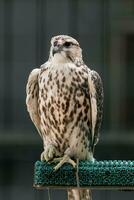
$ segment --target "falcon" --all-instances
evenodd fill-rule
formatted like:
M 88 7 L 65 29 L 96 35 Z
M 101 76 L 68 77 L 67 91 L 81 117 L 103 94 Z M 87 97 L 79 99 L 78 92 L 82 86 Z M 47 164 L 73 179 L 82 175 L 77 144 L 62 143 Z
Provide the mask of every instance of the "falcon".
M 60 35 L 52 38 L 51 43 L 49 58 L 47 62 L 32 71 L 29 76 L 26 88 L 26 103 L 29 114 L 43 141 L 44 149 L 41 155 L 41 159 L 50 162 L 55 162 L 59 163 L 55 166 L 55 170 L 58 170 L 66 161 L 75 167 L 76 167 L 76 160 L 89 160 L 94 161 L 93 152 L 94 154 L 94 148 L 98 141 L 102 118 L 103 102 L 103 88 L 101 79 L 99 75 L 96 71 L 92 70 L 85 65 L 82 56 L 82 50 L 78 42 L 72 37 L 65 35 Z M 89 190 L 83 189 L 70 189 L 68 192 L 68 200 L 91 200 L 91 196 Z

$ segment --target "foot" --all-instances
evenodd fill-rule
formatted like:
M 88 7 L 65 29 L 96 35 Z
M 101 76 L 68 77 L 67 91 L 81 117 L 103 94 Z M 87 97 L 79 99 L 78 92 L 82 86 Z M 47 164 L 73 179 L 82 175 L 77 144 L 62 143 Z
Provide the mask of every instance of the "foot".
M 76 163 L 67 155 L 62 156 L 64 157 L 54 158 L 55 159 L 51 162 L 57 163 L 55 162 L 59 162 L 54 168 L 55 172 L 56 171 L 61 167 L 63 167 L 61 166 L 65 163 L 69 163 L 75 168 L 76 167 Z
M 48 161 L 49 161 L 53 159 L 54 157 L 59 156 L 60 156 L 60 153 L 59 152 L 54 145 L 50 144 L 51 145 L 47 145 L 45 149 L 41 154 L 41 161 L 45 161 L 43 160 Z

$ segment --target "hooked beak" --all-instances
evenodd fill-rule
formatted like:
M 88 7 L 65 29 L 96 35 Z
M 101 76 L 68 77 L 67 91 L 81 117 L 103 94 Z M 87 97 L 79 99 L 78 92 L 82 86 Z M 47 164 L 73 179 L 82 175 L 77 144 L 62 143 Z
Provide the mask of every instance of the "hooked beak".
M 62 46 L 54 46 L 53 49 L 52 54 L 53 52 L 53 57 L 56 53 L 60 53 L 62 50 Z

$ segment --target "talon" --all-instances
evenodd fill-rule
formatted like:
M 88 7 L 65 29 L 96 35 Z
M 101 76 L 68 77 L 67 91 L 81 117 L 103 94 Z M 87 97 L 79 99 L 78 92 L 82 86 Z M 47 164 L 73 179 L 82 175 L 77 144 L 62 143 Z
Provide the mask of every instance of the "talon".
M 54 167 L 54 171 L 56 171 L 65 163 L 69 163 L 75 168 L 76 167 L 76 163 L 67 155 L 62 156 L 64 157 L 58 158 L 56 158 L 52 161 L 55 162 L 60 162 Z

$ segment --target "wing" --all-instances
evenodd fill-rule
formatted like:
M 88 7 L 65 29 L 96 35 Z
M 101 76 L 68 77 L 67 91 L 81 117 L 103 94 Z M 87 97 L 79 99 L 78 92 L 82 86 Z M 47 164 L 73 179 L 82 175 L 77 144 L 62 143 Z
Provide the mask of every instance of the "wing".
M 30 73 L 26 87 L 26 101 L 27 109 L 29 113 L 30 117 L 38 131 L 41 137 L 42 137 L 42 135 L 40 129 L 40 118 L 38 112 L 38 99 L 39 91 L 38 80 L 38 76 L 40 72 L 41 69 L 35 68 L 37 69 L 35 69 Z
M 94 150 L 94 147 L 97 143 L 99 139 L 99 134 L 102 120 L 103 108 L 103 101 L 104 97 L 103 92 L 103 87 L 101 79 L 98 73 L 92 70 L 88 72 L 88 82 L 90 97 L 91 113 L 90 113 L 92 129 L 92 150 Z

